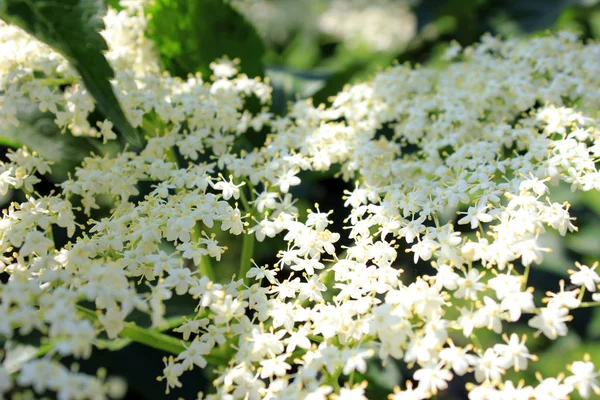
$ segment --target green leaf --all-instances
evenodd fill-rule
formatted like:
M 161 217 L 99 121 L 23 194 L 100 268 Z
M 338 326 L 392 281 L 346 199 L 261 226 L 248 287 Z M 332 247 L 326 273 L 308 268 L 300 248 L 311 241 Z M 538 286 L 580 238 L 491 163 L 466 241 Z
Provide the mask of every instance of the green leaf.
M 575 3 L 573 0 L 558 0 L 549 2 L 545 0 L 530 0 L 526 1 L 518 0 L 504 0 L 505 9 L 511 19 L 517 23 L 523 32 L 531 33 L 551 26 L 557 21 L 562 11 L 569 5 Z
M 252 25 L 239 13 L 228 4 L 221 0 L 157 0 L 146 10 L 151 17 L 148 26 L 147 34 L 156 44 L 165 67 L 171 74 L 186 78 L 188 74 L 200 72 L 207 78 L 211 73 L 209 64 L 215 60 L 226 55 L 231 59 L 238 57 L 241 61 L 241 71 L 251 77 L 264 75 L 262 59 L 265 49 L 262 40 Z
M 104 27 L 101 16 L 105 10 L 99 6 L 103 3 L 96 0 L 5 0 L 0 3 L 0 18 L 23 29 L 41 41 L 52 47 L 63 55 L 79 73 L 87 90 L 94 98 L 98 107 L 114 124 L 130 143 L 136 146 L 142 145 L 139 133 L 130 124 L 126 118 L 111 87 L 109 80 L 114 78 L 114 72 L 102 53 L 108 49 L 106 42 L 99 33 Z
M 18 104 L 17 109 L 18 128 L 9 130 L 0 130 L 0 145 L 12 148 L 18 148 L 26 146 L 31 150 L 35 151 L 44 159 L 53 163 L 50 177 L 53 182 L 61 182 L 68 178 L 68 173 L 72 172 L 76 166 L 80 165 L 86 155 L 93 151 L 103 155 L 107 149 L 117 145 L 113 142 L 104 145 L 97 139 L 86 137 L 77 137 L 61 133 L 54 121 L 54 115 L 49 112 L 41 112 L 36 104 L 24 101 Z

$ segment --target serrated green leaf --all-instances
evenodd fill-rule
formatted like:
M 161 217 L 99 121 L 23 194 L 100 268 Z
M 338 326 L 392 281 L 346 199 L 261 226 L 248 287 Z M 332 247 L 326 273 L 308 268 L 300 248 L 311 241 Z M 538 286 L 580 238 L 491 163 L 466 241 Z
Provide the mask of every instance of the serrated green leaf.
M 148 26 L 147 34 L 156 44 L 165 67 L 171 74 L 184 77 L 191 73 L 201 72 L 206 78 L 211 74 L 209 64 L 220 57 L 227 56 L 231 59 L 237 58 L 241 59 L 241 71 L 251 77 L 264 75 L 262 60 L 265 50 L 262 40 L 252 25 L 239 13 L 228 4 L 221 0 L 157 0 L 146 10 L 151 17 Z
M 114 77 L 114 72 L 102 53 L 108 49 L 106 42 L 99 33 L 105 27 L 100 15 L 104 14 L 103 3 L 97 0 L 5 0 L 0 2 L 0 18 L 7 22 L 18 26 L 62 54 L 79 73 L 87 90 L 94 98 L 98 107 L 114 124 L 130 143 L 136 146 L 142 145 L 139 133 L 130 124 L 126 118 L 111 87 L 109 80 Z

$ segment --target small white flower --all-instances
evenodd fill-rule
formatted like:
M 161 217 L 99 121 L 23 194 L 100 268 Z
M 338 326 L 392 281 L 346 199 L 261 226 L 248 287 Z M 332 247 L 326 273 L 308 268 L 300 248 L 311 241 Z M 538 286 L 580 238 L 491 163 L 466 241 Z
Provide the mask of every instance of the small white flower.
M 291 366 L 286 362 L 285 362 L 288 357 L 287 353 L 282 355 L 278 356 L 267 359 L 260 362 L 261 368 L 260 372 L 260 376 L 262 379 L 269 378 L 276 376 L 280 377 L 285 375 L 287 370 L 291 369 Z
M 534 388 L 533 395 L 534 400 L 561 400 L 569 398 L 569 394 L 573 391 L 573 387 L 570 385 L 565 383 L 561 383 L 565 375 L 560 375 L 556 378 L 547 378 L 541 381 L 539 385 Z M 539 380 L 539 374 L 538 377 Z
M 419 382 L 418 388 L 423 391 L 432 393 L 433 395 L 437 394 L 438 390 L 443 390 L 447 388 L 448 384 L 447 382 L 451 380 L 453 376 L 449 370 L 443 368 L 443 364 L 430 364 L 419 369 L 413 374 L 413 378 Z
M 493 216 L 485 212 L 489 208 L 485 205 L 481 205 L 483 206 L 475 207 L 471 206 L 466 213 L 460 213 L 462 214 L 467 214 L 457 222 L 461 225 L 470 224 L 471 229 L 476 229 L 482 222 L 485 223 L 492 221 Z
M 566 336 L 568 329 L 565 323 L 572 319 L 567 308 L 562 308 L 546 307 L 548 308 L 541 308 L 538 314 L 528 321 L 528 325 L 534 328 L 538 329 L 538 333 L 542 333 L 548 338 L 553 340 L 560 336 Z
M 457 281 L 457 285 L 458 287 L 454 293 L 454 296 L 458 298 L 463 298 L 472 300 L 476 300 L 478 297 L 478 292 L 483 291 L 486 285 L 479 280 L 486 274 L 481 272 L 474 268 L 466 272 L 464 277 L 459 277 Z
M 570 365 L 570 370 L 573 375 L 566 378 L 565 380 L 565 384 L 569 385 L 576 389 L 581 397 L 586 399 L 590 397 L 592 391 L 598 396 L 600 396 L 600 383 L 598 379 L 600 376 L 600 372 L 597 372 L 593 363 L 589 359 L 589 355 L 585 356 L 586 361 L 577 361 Z
M 503 335 L 503 338 L 507 344 L 496 344 L 494 347 L 494 351 L 500 356 L 503 369 L 508 369 L 514 367 L 515 371 L 527 370 L 528 360 L 537 360 L 536 356 L 530 354 L 528 349 L 525 344 L 527 337 L 524 335 L 520 340 L 518 335 L 513 333 L 510 337 Z
M 578 286 L 585 286 L 586 289 L 591 292 L 596 292 L 596 286 L 600 281 L 600 277 L 595 270 L 599 264 L 597 262 L 592 265 L 592 267 L 575 262 L 575 265 L 578 267 L 579 271 L 574 271 L 570 270 L 569 273 L 571 274 L 570 278 L 572 283 Z

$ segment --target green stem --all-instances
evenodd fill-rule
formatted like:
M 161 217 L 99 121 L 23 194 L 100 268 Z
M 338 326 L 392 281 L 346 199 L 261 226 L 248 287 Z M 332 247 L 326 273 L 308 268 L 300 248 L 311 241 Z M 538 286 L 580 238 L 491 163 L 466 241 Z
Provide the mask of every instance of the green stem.
M 202 275 L 208 277 L 211 281 L 216 282 L 216 276 L 213 269 L 211 260 L 209 256 L 203 256 L 200 261 L 200 265 L 197 265 L 198 269 Z M 168 149 L 167 148 L 166 153 L 167 161 L 173 162 L 179 169 L 181 166 L 179 163 L 175 149 L 172 147 Z M 196 223 L 193 229 L 192 234 L 192 238 L 195 243 L 197 243 L 201 236 L 201 229 L 199 223 Z
M 211 258 L 207 255 L 203 256 L 200 260 L 200 265 L 198 265 L 198 269 L 202 275 L 208 277 L 212 282 L 216 282 L 216 276 L 213 268 L 212 267 L 212 262 Z
M 585 308 L 596 307 L 600 306 L 600 302 L 582 302 L 578 308 Z
M 243 244 L 240 262 L 239 275 L 238 279 L 243 279 L 245 286 L 248 282 L 247 281 L 246 275 L 251 267 L 254 248 L 254 234 L 245 234 L 243 240 Z
M 246 233 L 243 238 L 242 251 L 240 261 L 239 273 L 238 279 L 242 279 L 245 285 L 249 284 L 248 283 L 246 275 L 250 268 L 252 264 L 252 259 L 254 251 L 254 243 L 255 239 L 254 234 Z M 246 212 L 252 216 L 253 209 L 248 202 L 242 186 L 240 189 L 240 199 L 242 203 L 243 207 Z M 251 189 L 251 194 L 253 194 Z
M 169 349 L 173 351 L 181 348 L 183 352 L 184 348 L 181 342 L 172 337 L 155 332 L 153 336 L 146 333 L 151 330 L 138 327 L 127 326 L 123 331 L 121 335 L 122 337 L 117 340 L 105 340 L 99 348 L 104 348 L 113 351 L 117 351 L 127 346 L 132 342 L 136 341 L 145 344 L 152 338 L 157 338 L 162 341 L 164 336 L 169 338 Z M 197 314 L 173 317 L 166 320 L 167 324 L 159 329 L 159 332 L 171 330 L 183 324 L 186 320 L 196 318 Z M 49 353 L 54 349 L 55 343 L 51 342 L 40 346 L 35 353 L 20 361 L 19 366 L 34 358 L 39 358 Z M 98 317 L 96 313 L 82 306 L 78 306 L 79 311 L 88 319 L 94 321 L 98 321 Z M 142 341 L 134 339 L 142 336 L 140 330 L 147 339 Z M 166 351 L 164 346 L 149 345 Z M 216 357 L 213 363 L 217 364 L 221 361 Z M 17 367 L 15 372 L 21 367 Z M 178 352 L 172 354 L 179 354 Z
M 351 387 L 352 387 L 354 383 L 355 375 L 356 371 L 354 370 L 353 370 L 349 378 L 349 382 Z
M 582 301 L 585 294 L 586 289 L 584 285 L 582 288 L 581 286 L 581 290 L 579 295 L 578 298 L 579 301 Z
M 341 374 L 341 369 L 339 369 L 333 374 L 329 374 L 329 378 L 328 381 L 333 388 L 334 392 L 339 393 L 341 389 L 338 381 L 339 377 Z
M 166 150 L 165 153 L 167 160 L 167 161 L 171 162 L 175 164 L 177 168 L 180 168 L 178 160 L 177 155 L 174 148 L 171 147 Z
M 184 345 L 185 341 L 176 338 L 150 329 L 140 327 L 130 322 L 125 325 L 119 336 L 123 338 L 128 339 L 134 342 L 140 343 L 156 349 L 162 350 L 171 354 L 178 355 L 186 349 Z M 88 319 L 92 321 L 99 321 L 98 315 L 94 311 L 78 305 L 77 308 L 80 313 Z
M 190 343 L 162 333 L 158 330 L 154 330 L 137 326 L 132 322 L 128 322 L 119 334 L 120 337 L 130 341 L 139 343 L 174 355 L 178 355 L 189 347 Z M 219 352 L 203 356 L 209 364 L 218 365 L 226 365 L 229 361 L 226 353 Z M 77 308 L 86 319 L 96 322 L 99 321 L 98 315 L 93 311 L 78 304 Z M 171 329 L 182 324 L 185 319 L 196 318 L 196 313 L 192 316 L 186 316 L 176 317 L 165 326 L 164 329 Z
M 111 351 L 117 351 L 122 349 L 132 343 L 132 340 L 127 338 L 119 338 L 116 340 L 108 340 L 98 339 L 99 343 L 97 345 L 98 348 L 105 348 Z M 167 324 L 157 329 L 158 332 L 163 332 L 170 331 L 182 325 L 187 320 L 195 319 L 197 316 L 197 314 L 191 314 L 193 315 L 171 317 L 167 319 Z
M 241 186 L 239 191 L 240 193 L 240 199 L 245 212 L 251 214 L 252 212 L 252 208 L 249 203 L 244 192 L 244 190 L 243 186 Z
M 531 267 L 531 264 L 525 266 L 525 268 L 523 276 L 524 278 L 522 284 L 522 288 L 525 289 L 526 289 L 529 275 Z
M 146 114 L 143 119 L 141 124 L 141 128 L 145 134 L 149 137 L 154 137 L 158 135 L 160 136 L 164 135 L 165 125 L 162 121 L 159 120 L 153 115 Z
M 485 349 L 484 348 L 481 343 L 479 339 L 475 333 L 472 333 L 470 337 L 470 338 L 472 342 L 476 347 L 476 348 L 483 349 Z
M 73 85 L 75 82 L 75 80 L 66 78 L 38 78 L 36 80 L 42 83 L 47 86 L 56 86 L 69 85 Z
M 216 277 L 213 267 L 212 269 L 212 259 L 207 255 L 200 258 L 200 265 L 197 266 L 200 273 L 208 278 L 215 283 Z M 197 243 L 201 236 L 201 229 L 199 223 L 197 222 L 194 227 L 192 234 L 192 238 L 193 242 Z
M 248 185 L 250 194 L 250 198 L 253 202 L 256 198 L 255 193 L 255 189 L 253 184 L 249 181 L 251 180 L 247 180 L 246 183 Z
M 323 337 L 314 335 L 308 335 L 309 340 L 314 341 L 320 343 L 322 343 L 324 341 Z

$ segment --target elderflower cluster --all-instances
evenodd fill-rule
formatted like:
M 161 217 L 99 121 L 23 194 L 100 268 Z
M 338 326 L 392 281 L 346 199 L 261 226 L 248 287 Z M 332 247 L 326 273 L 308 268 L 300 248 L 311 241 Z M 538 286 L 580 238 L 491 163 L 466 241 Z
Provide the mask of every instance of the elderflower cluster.
M 350 48 L 365 47 L 374 51 L 391 52 L 401 50 L 416 34 L 417 20 L 410 8 L 420 0 L 401 1 L 391 0 L 306 0 L 302 1 L 286 0 L 254 0 L 231 3 L 252 22 L 267 41 L 275 43 L 283 43 L 290 39 L 296 30 L 303 30 L 310 39 L 319 34 L 338 40 Z
M 28 385 L 40 396 L 49 389 L 63 399 L 106 397 L 108 389 L 102 378 L 88 376 L 59 364 L 62 356 L 86 360 L 101 343 L 127 334 L 133 312 L 147 313 L 155 330 L 165 329 L 168 299 L 189 298 L 196 305 L 172 333 L 161 381 L 168 391 L 182 386 L 181 376 L 211 369 L 216 377 L 207 399 L 364 399 L 368 390 L 368 372 L 373 363 L 401 361 L 414 371 L 412 379 L 389 395 L 390 399 L 429 399 L 458 377 L 468 380 L 469 399 L 564 398 L 574 392 L 587 399 L 600 391 L 597 365 L 583 354 L 557 377 L 541 377 L 535 387 L 506 379 L 507 371 L 534 369 L 541 360 L 527 348 L 540 334 L 551 340 L 567 335 L 571 311 L 581 306 L 585 292 L 595 292 L 600 281 L 595 265 L 576 264 L 567 287 L 563 281 L 540 303 L 527 276 L 549 250 L 540 244 L 540 235 L 551 230 L 565 236 L 577 229 L 568 204 L 553 198 L 551 187 L 563 183 L 578 191 L 599 190 L 600 131 L 594 118 L 600 104 L 600 45 L 583 45 L 569 35 L 505 41 L 486 36 L 474 48 L 452 48 L 447 57 L 456 60 L 442 71 L 398 65 L 336 95 L 332 107 L 315 106 L 309 101 L 295 103 L 286 117 L 275 117 L 267 111 L 271 90 L 267 82 L 238 74 L 236 62 L 225 59 L 212 63 L 214 77 L 191 76 L 185 80 L 158 73 L 159 64 L 143 34 L 145 15 L 131 0 L 126 9 L 108 13 L 104 35 L 110 47 L 107 57 L 116 71 L 114 89 L 131 123 L 145 131 L 147 142 L 142 150 L 90 156 L 53 193 L 42 196 L 36 192 L 37 174 L 49 173 L 49 165 L 24 148 L 11 154 L 0 167 L 0 191 L 12 188 L 25 191 L 27 201 L 10 203 L 0 223 L 1 266 L 10 278 L 0 288 L 0 336 L 11 340 L 38 331 L 53 348 L 43 356 L 10 367 L 0 365 L 0 394 Z M 57 125 L 72 134 L 114 139 L 110 120 L 91 127 L 87 119 L 95 106 L 74 72 L 60 56 L 14 27 L 0 25 L 1 46 L 8 50 L 0 60 L 0 129 L 17 128 L 19 104 L 33 104 L 55 115 Z M 331 211 L 315 207 L 305 216 L 296 208 L 293 188 L 301 183 L 303 171 L 328 171 L 335 166 L 354 189 L 345 193 L 346 231 L 332 232 Z M 243 240 L 239 275 L 219 279 L 213 268 L 228 250 L 223 237 Z M 252 264 L 252 239 L 260 242 L 276 237 L 284 240 L 274 265 Z M 238 143 L 262 129 L 270 131 L 263 146 L 240 151 Z M 484 330 L 498 333 L 498 342 L 484 347 L 476 335 Z M 512 325 L 526 319 L 530 335 L 508 334 Z M 266 108 L 252 113 L 244 108 L 250 96 Z M 53 238 L 55 230 L 66 230 L 67 244 L 60 244 Z M 341 249 L 340 238 L 347 237 L 351 244 Z
M 398 51 L 405 47 L 416 34 L 417 24 L 416 16 L 410 11 L 409 4 L 415 2 L 380 0 L 375 1 L 355 0 L 332 0 L 328 8 L 319 18 L 319 28 L 324 33 L 340 40 L 350 47 L 365 46 L 376 51 Z

